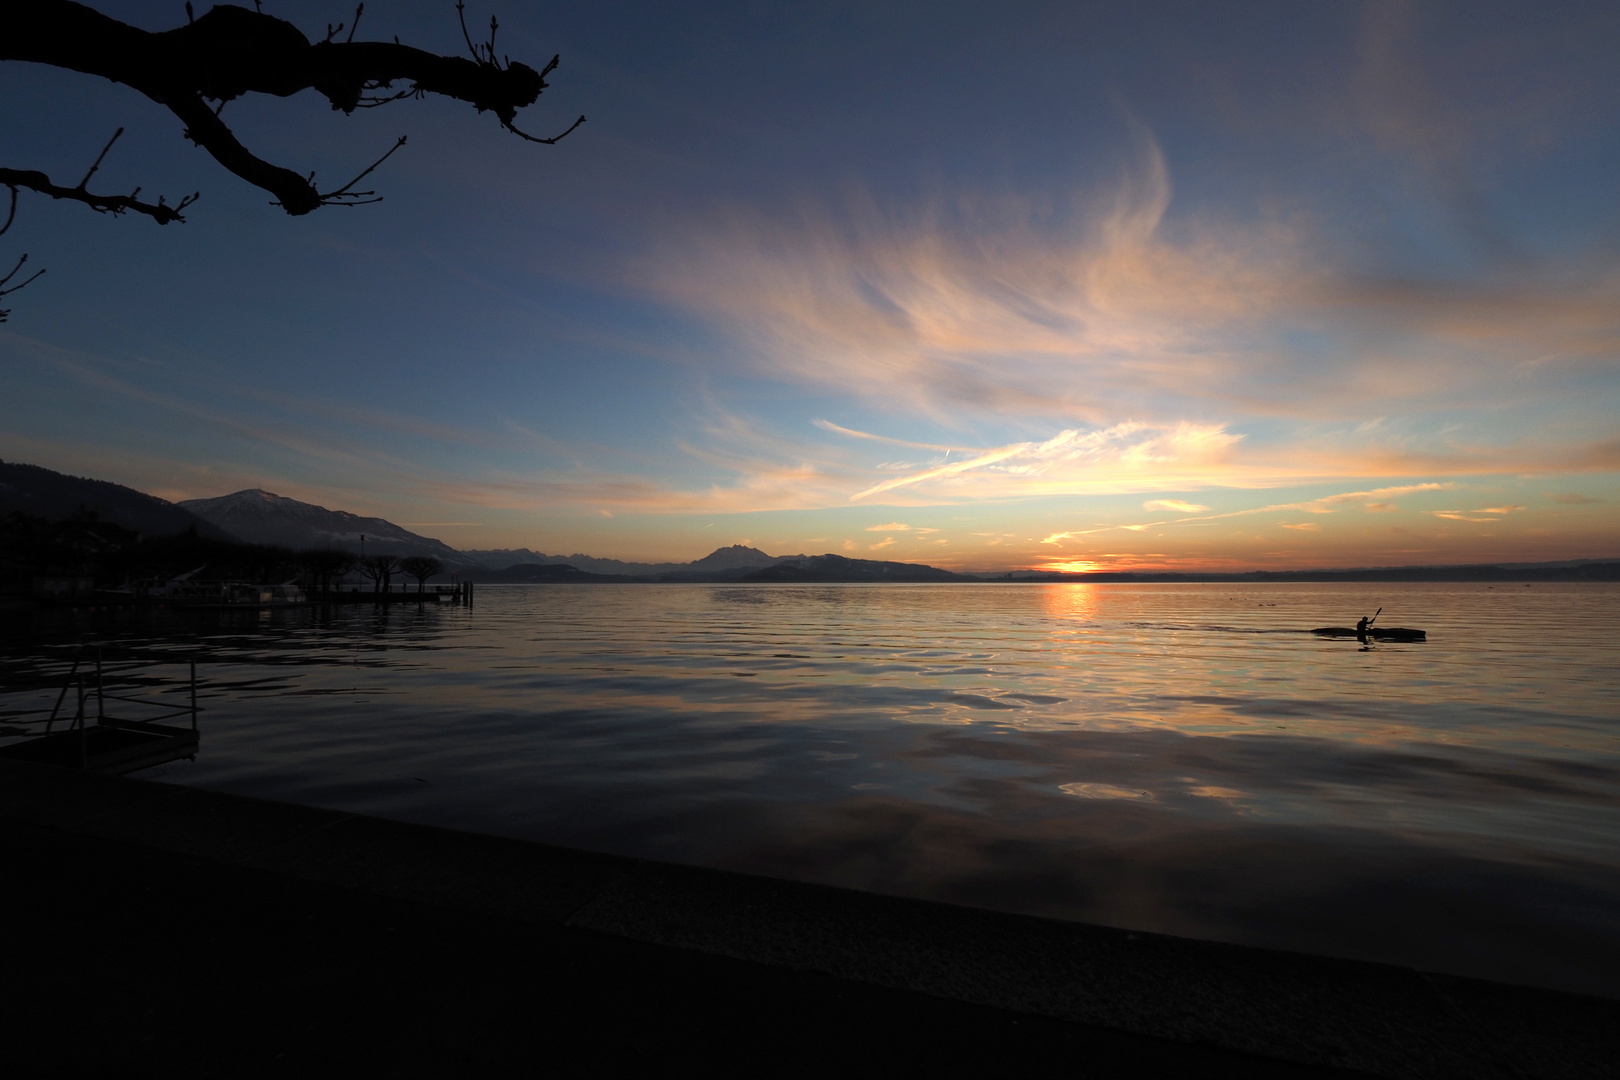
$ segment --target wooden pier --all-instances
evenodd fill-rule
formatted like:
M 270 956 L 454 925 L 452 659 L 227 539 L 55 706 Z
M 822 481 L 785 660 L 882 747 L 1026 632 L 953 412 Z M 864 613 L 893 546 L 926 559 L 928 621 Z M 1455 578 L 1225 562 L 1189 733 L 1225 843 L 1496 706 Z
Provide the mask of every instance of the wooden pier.
M 317 604 L 384 604 L 417 603 L 421 604 L 458 603 L 471 605 L 475 586 L 470 582 L 459 582 L 451 586 L 433 586 L 426 590 L 412 590 L 407 587 L 400 590 L 379 591 L 359 588 L 307 593 L 308 603 Z

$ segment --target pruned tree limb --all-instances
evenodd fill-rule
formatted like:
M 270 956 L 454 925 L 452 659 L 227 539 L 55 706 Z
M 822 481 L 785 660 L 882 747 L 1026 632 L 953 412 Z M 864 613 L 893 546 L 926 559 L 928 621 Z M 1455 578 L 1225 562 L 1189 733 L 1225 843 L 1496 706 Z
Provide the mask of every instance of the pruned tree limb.
M 313 43 L 290 22 L 241 7 L 223 4 L 173 30 L 153 33 L 122 23 L 71 0 L 27 0 L 0 11 L 0 59 L 36 62 L 106 78 L 135 89 L 171 110 L 185 125 L 186 135 L 235 175 L 271 193 L 290 215 L 345 201 L 319 191 L 311 178 L 259 159 L 240 143 L 207 100 L 222 104 L 252 92 L 284 97 L 312 88 L 343 112 L 416 94 L 434 93 L 470 103 L 480 112 L 493 112 L 503 127 L 534 142 L 552 143 L 579 127 L 583 116 L 559 136 L 541 140 L 518 131 L 514 123 L 517 112 L 537 101 L 557 60 L 540 72 L 524 64 L 497 60 L 493 47 L 495 23 L 487 46 L 469 46 L 473 58 L 440 56 L 396 42 L 355 42 L 334 40 L 338 31 L 331 28 L 326 39 Z M 378 98 L 374 92 L 408 80 L 411 88 Z M 18 185 L 44 191 L 33 183 L 18 181 Z

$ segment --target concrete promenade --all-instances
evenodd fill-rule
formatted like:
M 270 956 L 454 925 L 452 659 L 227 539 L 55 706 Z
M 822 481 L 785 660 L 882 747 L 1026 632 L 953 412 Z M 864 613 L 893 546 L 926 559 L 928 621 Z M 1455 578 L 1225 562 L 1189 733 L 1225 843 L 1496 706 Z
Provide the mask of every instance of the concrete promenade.
M 1028 1072 L 1054 1068 L 1078 1076 L 1612 1078 L 1620 1061 L 1620 1002 L 1420 973 L 1407 969 L 1165 937 L 622 858 L 39 765 L 0 761 L 0 1050 L 8 1075 L 298 1076 L 334 1072 L 396 1076 L 579 1074 L 702 1068 L 763 1074 Z

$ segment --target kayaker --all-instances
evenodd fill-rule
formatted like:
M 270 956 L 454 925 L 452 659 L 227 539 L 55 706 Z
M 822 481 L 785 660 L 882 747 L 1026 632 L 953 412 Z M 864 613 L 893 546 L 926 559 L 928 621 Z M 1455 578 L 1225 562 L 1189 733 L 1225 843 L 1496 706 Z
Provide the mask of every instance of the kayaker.
M 1356 626 L 1356 634 L 1358 642 L 1364 645 L 1369 644 L 1369 631 L 1370 619 L 1364 616 L 1359 619 Z

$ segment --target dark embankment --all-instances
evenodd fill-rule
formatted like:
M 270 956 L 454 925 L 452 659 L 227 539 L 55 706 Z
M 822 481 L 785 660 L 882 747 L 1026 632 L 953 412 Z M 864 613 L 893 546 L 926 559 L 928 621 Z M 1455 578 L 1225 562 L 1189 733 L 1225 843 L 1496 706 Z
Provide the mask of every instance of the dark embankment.
M 123 485 L 68 475 L 34 465 L 0 462 L 0 518 L 13 514 L 55 522 L 72 517 L 88 518 L 149 535 L 170 535 L 188 531 L 205 538 L 230 541 L 235 536 L 182 507 Z
M 718 1068 L 761 1074 L 848 1072 L 1034 1074 L 1039 1070 L 1103 1077 L 1601 1077 L 1620 1056 L 1620 1003 L 1358 963 L 1114 930 L 581 852 L 135 780 L 0 761 L 0 847 L 11 903 L 0 975 L 6 1062 L 19 1075 L 456 1075 Z

